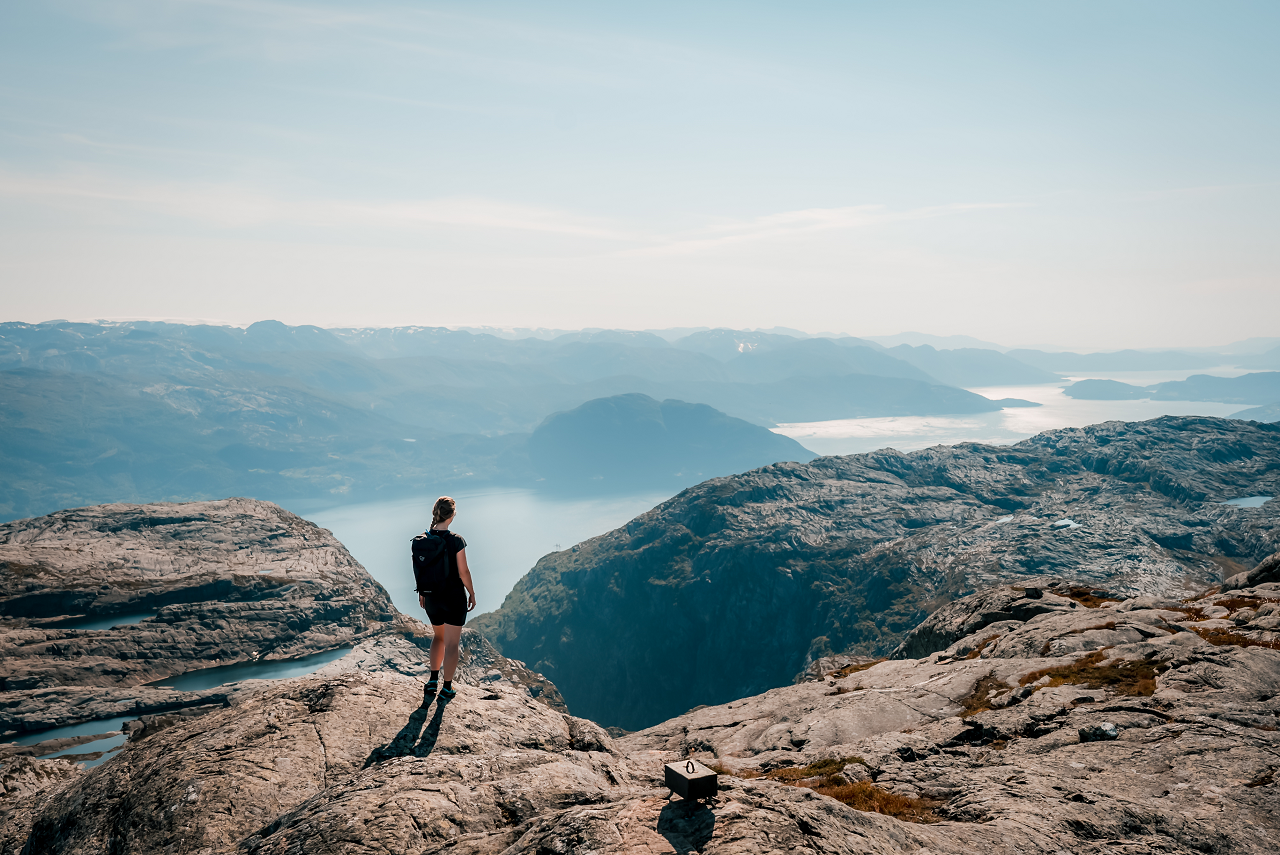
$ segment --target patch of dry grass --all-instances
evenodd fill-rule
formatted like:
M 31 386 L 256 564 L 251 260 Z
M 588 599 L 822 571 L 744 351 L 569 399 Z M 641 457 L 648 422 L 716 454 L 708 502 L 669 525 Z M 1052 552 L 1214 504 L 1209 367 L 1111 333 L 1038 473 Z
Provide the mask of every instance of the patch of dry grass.
M 992 709 L 991 702 L 1000 691 L 1009 689 L 1008 684 L 993 675 L 988 675 L 979 680 L 970 694 L 959 701 L 962 709 L 958 716 L 963 719 L 977 714 Z
M 736 772 L 726 766 L 718 760 L 703 763 L 705 766 L 720 775 L 724 775 L 746 779 L 751 779 L 759 777 L 763 774 L 757 770 L 751 769 L 746 769 Z
M 1070 586 L 1065 592 L 1061 589 L 1050 589 L 1053 593 L 1075 601 L 1088 608 L 1097 608 L 1107 602 L 1121 602 L 1119 598 L 1106 595 L 1095 595 L 1092 589 L 1079 586 Z
M 984 639 L 975 649 L 965 656 L 966 661 L 979 658 L 984 649 L 992 642 L 998 640 L 1001 636 L 998 634 L 994 634 Z
M 1152 696 L 1156 688 L 1155 679 L 1158 673 L 1155 664 L 1143 661 L 1123 661 L 1105 666 L 1098 664 L 1108 658 L 1106 647 L 1084 657 L 1069 665 L 1052 667 L 1033 671 L 1020 679 L 1020 685 L 1025 686 L 1036 682 L 1046 676 L 1050 678 L 1048 686 L 1053 687 L 1069 684 L 1093 688 L 1107 688 L 1121 695 L 1134 696 Z
M 867 781 L 850 782 L 841 772 L 851 763 L 866 763 L 859 757 L 820 760 L 803 767 L 789 767 L 771 770 L 761 775 L 757 772 L 753 777 L 761 777 L 791 786 L 803 787 L 833 798 L 857 810 L 879 813 L 905 821 L 926 823 L 940 821 L 940 817 L 932 811 L 942 803 L 934 800 L 913 798 L 894 793 Z
M 1279 598 L 1233 597 L 1217 601 L 1213 604 L 1222 606 L 1233 612 L 1243 608 L 1257 608 L 1264 604 L 1280 602 Z
M 1218 646 L 1234 645 L 1241 647 L 1260 647 L 1275 650 L 1280 650 L 1280 641 L 1265 641 L 1252 638 L 1228 629 L 1198 628 L 1193 628 L 1194 632 L 1209 643 Z
M 771 770 L 763 775 L 768 779 L 793 784 L 801 780 L 812 778 L 832 778 L 840 774 L 846 766 L 852 763 L 866 763 L 859 757 L 831 758 L 820 760 L 803 767 L 785 767 Z
M 941 821 L 941 817 L 934 813 L 934 809 L 940 806 L 941 802 L 935 800 L 914 798 L 893 793 L 866 780 L 849 784 L 811 787 L 816 792 L 831 797 L 857 810 L 880 813 L 906 822 L 929 823 Z
M 1190 620 L 1198 621 L 1207 619 L 1203 612 L 1202 607 L 1196 606 L 1185 606 L 1168 609 L 1170 611 L 1182 612 Z
M 870 662 L 850 664 L 840 669 L 827 674 L 825 678 L 832 679 L 840 679 L 848 676 L 852 674 L 867 670 L 885 661 L 885 657 Z

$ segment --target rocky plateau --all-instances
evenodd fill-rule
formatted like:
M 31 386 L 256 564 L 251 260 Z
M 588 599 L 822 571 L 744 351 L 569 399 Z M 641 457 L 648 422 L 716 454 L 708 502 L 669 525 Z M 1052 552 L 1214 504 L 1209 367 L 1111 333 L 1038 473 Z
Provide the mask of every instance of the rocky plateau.
M 1280 830 L 1280 716 L 1280 580 L 1190 599 L 1101 600 L 1070 584 L 991 588 L 948 605 L 903 641 L 920 656 L 854 663 L 799 683 L 682 715 L 640 732 L 612 737 L 597 725 L 539 703 L 515 686 L 469 680 L 455 701 L 421 704 L 421 681 L 366 660 L 364 667 L 285 680 L 230 697 L 228 706 L 155 729 L 139 729 L 118 756 L 86 772 L 56 760 L 10 763 L 4 780 L 13 792 L 0 797 L 0 853 L 231 853 L 263 855 L 351 853 L 936 853 L 1271 853 Z M 718 796 L 709 802 L 685 802 L 662 787 L 662 764 L 693 757 L 720 770 Z

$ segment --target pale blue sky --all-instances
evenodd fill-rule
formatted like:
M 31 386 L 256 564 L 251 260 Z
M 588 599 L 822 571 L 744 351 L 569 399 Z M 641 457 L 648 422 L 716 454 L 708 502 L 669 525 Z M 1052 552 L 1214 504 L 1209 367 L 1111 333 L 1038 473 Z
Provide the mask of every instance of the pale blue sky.
M 906 329 L 968 334 L 1006 343 L 1054 342 L 1079 347 L 1206 345 L 1275 332 L 1280 315 L 1280 216 L 1276 215 L 1280 6 L 1274 2 L 870 3 L 310 3 L 245 0 L 54 2 L 0 5 L 0 272 L 7 320 L 148 316 L 327 324 L 481 324 L 561 327 L 774 326 L 880 335 Z

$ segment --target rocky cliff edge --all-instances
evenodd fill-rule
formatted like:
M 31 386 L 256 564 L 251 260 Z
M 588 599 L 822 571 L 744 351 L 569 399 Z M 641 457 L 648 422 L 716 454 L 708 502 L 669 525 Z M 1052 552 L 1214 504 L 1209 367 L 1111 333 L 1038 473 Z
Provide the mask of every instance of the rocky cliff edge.
M 269 502 L 235 498 L 209 502 L 94 506 L 0 525 L 0 757 L 41 756 L 98 738 L 96 733 L 29 746 L 3 744 L 5 739 L 55 727 L 129 716 L 163 716 L 225 707 L 236 695 L 259 690 L 263 682 L 252 680 L 193 692 L 153 685 L 193 671 L 236 664 L 290 660 L 323 652 L 350 650 L 327 669 L 378 669 L 417 677 L 426 671 L 431 627 L 396 611 L 387 593 L 331 533 Z M 564 705 L 552 683 L 500 655 L 478 633 L 464 631 L 461 680 L 509 685 L 562 710 Z M 106 628 L 75 628 L 88 620 Z

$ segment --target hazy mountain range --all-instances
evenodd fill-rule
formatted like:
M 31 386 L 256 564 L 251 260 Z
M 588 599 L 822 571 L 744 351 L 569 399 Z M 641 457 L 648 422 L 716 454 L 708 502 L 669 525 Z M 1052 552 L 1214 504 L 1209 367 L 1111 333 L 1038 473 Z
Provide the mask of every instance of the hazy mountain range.
M 94 502 L 208 498 L 237 494 L 280 500 L 331 497 L 336 500 L 399 495 L 426 485 L 538 484 L 548 470 L 530 457 L 529 435 L 551 416 L 619 395 L 646 395 L 660 409 L 680 403 L 719 411 L 699 421 L 697 438 L 685 434 L 665 450 L 660 470 L 691 479 L 671 485 L 673 490 L 726 470 L 730 460 L 754 466 L 782 459 L 805 459 L 792 442 L 751 440 L 740 421 L 760 426 L 845 418 L 980 413 L 1028 402 L 988 399 L 965 388 L 1053 382 L 1076 355 L 963 347 L 940 350 L 917 338 L 887 346 L 864 338 L 807 336 L 791 330 L 597 331 L 532 331 L 525 337 L 434 327 L 324 329 L 263 321 L 244 328 L 155 322 L 0 324 L 0 484 L 0 517 L 13 518 Z M 635 453 L 624 437 L 653 421 L 631 408 L 636 424 L 605 431 L 606 446 L 619 456 Z M 1141 355 L 1148 365 L 1199 365 L 1213 356 L 1172 352 Z M 1132 364 L 1132 353 L 1089 355 L 1098 365 Z M 608 479 L 624 489 L 628 481 L 617 471 Z M 1280 400 L 1280 394 L 1246 401 Z

